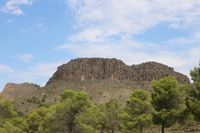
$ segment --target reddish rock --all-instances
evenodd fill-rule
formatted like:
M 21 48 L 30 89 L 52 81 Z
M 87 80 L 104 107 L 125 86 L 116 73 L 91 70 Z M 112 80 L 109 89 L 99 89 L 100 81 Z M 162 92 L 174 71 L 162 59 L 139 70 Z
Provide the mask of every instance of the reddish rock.
M 141 81 L 150 81 L 154 79 L 157 80 L 166 76 L 173 76 L 177 78 L 178 82 L 183 83 L 190 83 L 190 82 L 187 76 L 180 73 L 174 71 L 174 69 L 165 65 L 159 63 L 153 62 L 141 63 L 143 64 L 129 66 L 120 60 L 116 59 L 100 58 L 79 58 L 77 59 L 71 60 L 71 61 L 58 67 L 57 71 L 54 73 L 53 77 L 51 77 L 47 83 L 47 85 L 48 85 L 57 81 L 87 81 L 102 80 L 106 79 L 107 80 L 120 80 Z

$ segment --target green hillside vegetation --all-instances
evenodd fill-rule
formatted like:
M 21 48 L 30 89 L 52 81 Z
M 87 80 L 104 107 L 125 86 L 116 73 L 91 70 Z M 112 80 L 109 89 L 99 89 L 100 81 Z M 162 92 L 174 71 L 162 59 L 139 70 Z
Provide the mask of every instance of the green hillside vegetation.
M 199 67 L 195 67 L 190 73 L 196 87 L 195 89 L 186 84 L 179 85 L 175 77 L 168 76 L 159 80 L 152 80 L 153 93 L 140 89 L 132 92 L 129 98 L 124 106 L 117 98 L 112 98 L 104 104 L 97 105 L 92 103 L 86 92 L 82 91 L 77 92 L 70 90 L 64 90 L 58 99 L 58 102 L 53 105 L 38 108 L 27 115 L 23 115 L 16 112 L 13 108 L 13 101 L 7 99 L 3 101 L 0 95 L 0 133 L 73 133 L 134 133 L 157 132 L 171 132 L 171 133 L 188 131 L 186 132 L 198 132 L 198 124 L 200 121 L 200 63 Z M 34 97 L 28 101 L 30 102 L 37 103 L 37 99 Z

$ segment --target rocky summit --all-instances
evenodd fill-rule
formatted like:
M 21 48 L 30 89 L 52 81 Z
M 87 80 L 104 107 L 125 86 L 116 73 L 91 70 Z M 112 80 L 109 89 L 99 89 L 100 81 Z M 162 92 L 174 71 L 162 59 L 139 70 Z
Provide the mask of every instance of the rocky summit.
M 159 63 L 153 62 L 148 62 L 137 65 L 133 65 L 129 66 L 127 65 L 122 61 L 117 59 L 91 58 L 79 58 L 77 59 L 71 60 L 69 63 L 59 66 L 57 70 L 47 83 L 47 85 L 59 81 L 84 81 L 107 80 L 118 80 L 139 81 L 152 81 L 153 79 L 157 80 L 166 76 L 173 76 L 177 78 L 178 82 L 183 83 L 190 83 L 190 82 L 187 76 L 180 73 L 174 71 L 174 69 L 165 65 Z
M 122 61 L 117 59 L 93 58 L 77 58 L 79 59 L 74 59 L 69 62 L 58 67 L 57 70 L 49 80 L 45 86 L 41 87 L 35 84 L 30 83 L 16 84 L 10 83 L 6 85 L 1 94 L 3 95 L 3 99 L 8 98 L 14 101 L 14 107 L 15 109 L 24 113 L 30 113 L 34 109 L 38 107 L 52 105 L 59 101 L 58 97 L 64 90 L 85 91 L 92 102 L 96 104 L 103 104 L 110 100 L 110 98 L 118 98 L 124 105 L 132 92 L 138 89 L 142 89 L 151 92 L 153 91 L 152 86 L 152 81 L 153 79 L 157 80 L 166 76 L 172 76 L 176 77 L 179 84 L 186 83 L 190 83 L 190 82 L 187 76 L 177 72 L 172 68 L 162 64 L 154 62 L 148 62 L 137 65 L 133 65 L 129 66 Z

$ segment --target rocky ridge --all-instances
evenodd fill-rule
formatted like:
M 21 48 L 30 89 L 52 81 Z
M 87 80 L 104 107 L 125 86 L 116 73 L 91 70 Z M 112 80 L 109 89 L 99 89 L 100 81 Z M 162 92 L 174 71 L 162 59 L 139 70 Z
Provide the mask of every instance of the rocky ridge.
M 47 83 L 45 87 L 40 87 L 35 84 L 26 83 L 18 84 L 8 83 L 5 87 L 1 93 L 3 95 L 3 99 L 8 98 L 14 101 L 14 108 L 26 114 L 30 112 L 38 107 L 54 104 L 59 101 L 58 98 L 63 90 L 85 91 L 90 99 L 94 104 L 103 104 L 107 102 L 110 98 L 119 98 L 121 103 L 126 104 L 126 102 L 132 92 L 138 89 L 142 89 L 151 92 L 153 91 L 152 86 L 152 81 L 153 79 L 157 80 L 166 76 L 175 76 L 180 84 L 183 83 L 190 83 L 190 82 L 187 76 L 177 72 L 172 68 L 162 64 L 154 62 L 148 62 L 137 65 L 133 65 L 129 66 L 120 60 L 116 59 L 92 58 L 78 58 L 71 61 L 58 67 L 57 71 L 52 76 Z
M 29 83 L 16 84 L 12 83 L 7 83 L 2 92 L 1 91 L 1 95 L 3 95 L 3 99 L 9 98 L 9 99 L 13 100 L 23 98 L 28 96 L 26 95 L 29 95 L 35 91 L 39 89 L 33 85 Z
M 183 83 L 190 83 L 190 82 L 187 76 L 180 73 L 174 71 L 174 69 L 165 65 L 159 63 L 153 62 L 148 62 L 137 65 L 133 65 L 129 66 L 120 60 L 116 59 L 92 58 L 80 58 L 72 60 L 69 63 L 59 66 L 57 70 L 47 83 L 47 85 L 59 81 L 84 81 L 105 80 L 118 80 L 139 81 L 150 81 L 154 79 L 157 80 L 166 76 L 173 76 L 177 78 L 178 82 Z

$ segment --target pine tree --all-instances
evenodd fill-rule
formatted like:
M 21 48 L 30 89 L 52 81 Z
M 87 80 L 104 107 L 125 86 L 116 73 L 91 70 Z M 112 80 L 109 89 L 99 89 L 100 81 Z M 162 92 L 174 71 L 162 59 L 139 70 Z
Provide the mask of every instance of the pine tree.
M 178 87 L 178 85 L 177 81 L 175 77 L 167 76 L 169 77 L 166 77 L 157 81 L 155 80 L 152 81 L 152 84 L 154 92 L 152 94 L 152 102 L 151 102 L 154 108 L 157 112 L 153 114 L 153 120 L 154 124 L 161 125 L 162 125 L 162 133 L 164 133 L 164 129 L 165 127 L 169 127 L 175 123 L 176 123 L 179 117 L 180 111 L 181 113 L 183 106 L 184 108 L 184 98 L 181 91 Z

